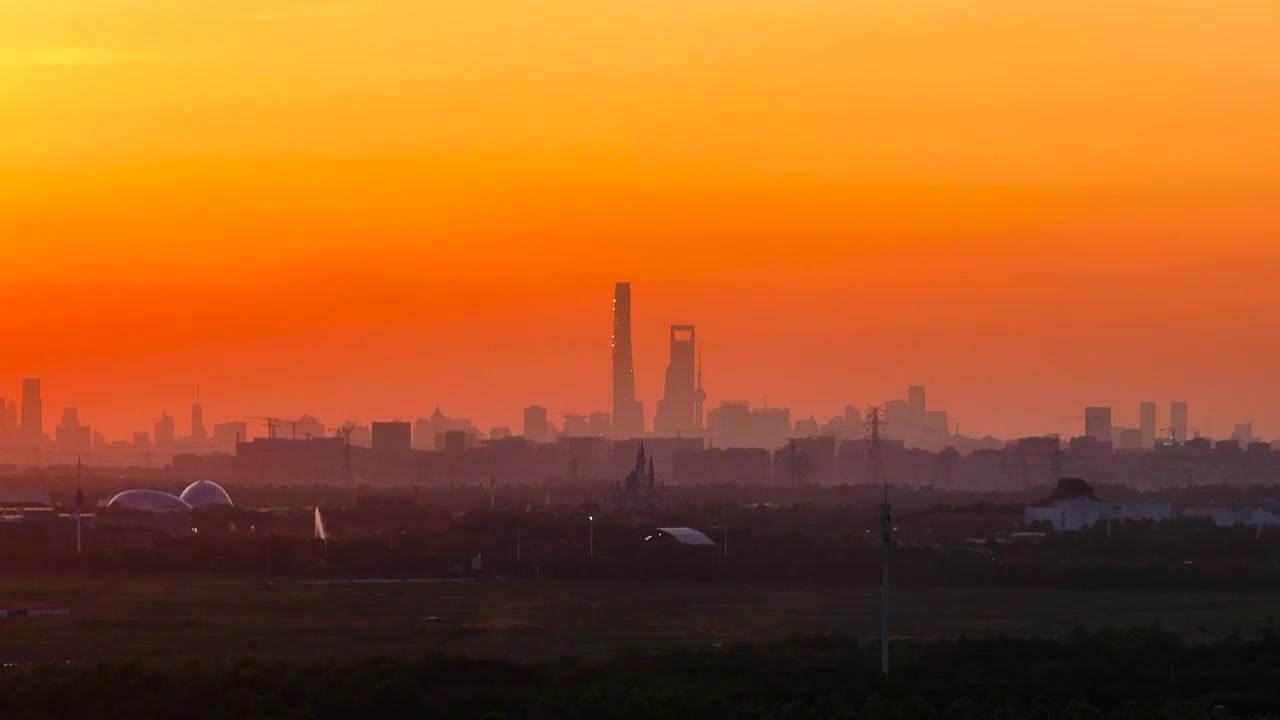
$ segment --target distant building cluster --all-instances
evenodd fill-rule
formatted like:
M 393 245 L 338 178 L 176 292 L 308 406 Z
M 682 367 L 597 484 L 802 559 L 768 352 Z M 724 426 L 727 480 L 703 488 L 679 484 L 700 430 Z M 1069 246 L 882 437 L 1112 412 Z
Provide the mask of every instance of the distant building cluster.
M 165 410 L 149 429 L 135 431 L 131 438 L 111 440 L 92 429 L 76 407 L 63 408 L 52 434 L 46 429 L 41 379 L 23 379 L 20 400 L 0 398 L 0 472 L 16 473 L 34 467 L 85 465 L 165 470 L 181 477 L 214 477 L 239 483 L 408 484 L 481 482 L 494 476 L 505 483 L 578 482 L 623 482 L 638 451 L 649 461 L 642 470 L 674 484 L 823 485 L 866 481 L 867 453 L 864 411 L 851 404 L 830 419 L 792 418 L 791 409 L 728 399 L 708 408 L 696 325 L 671 324 L 668 333 L 669 358 L 651 427 L 637 393 L 632 331 L 633 293 L 629 282 L 614 287 L 611 344 L 611 411 L 555 413 L 540 404 L 524 408 L 520 428 L 494 427 L 486 432 L 465 418 L 448 416 L 437 406 L 429 416 L 329 426 L 316 417 L 256 417 L 208 425 L 199 388 L 194 391 L 188 422 L 181 423 Z M 1192 425 L 1187 401 L 1172 401 L 1162 428 L 1154 400 L 1139 403 L 1136 428 L 1118 425 L 1111 406 L 1084 407 L 1082 434 L 1064 441 L 1056 436 L 1005 441 L 962 436 L 945 410 L 929 406 L 924 385 L 914 385 L 883 405 L 882 450 L 886 472 L 896 483 L 1005 488 L 1052 481 L 1068 468 L 1089 477 L 1155 487 L 1189 475 L 1204 481 L 1246 482 L 1270 478 L 1280 456 L 1256 436 L 1252 422 L 1237 423 L 1230 438 L 1211 442 Z M 630 503 L 640 502 L 630 483 L 622 485 Z
M 1233 509 L 1217 507 L 1190 507 L 1180 510 L 1171 503 L 1158 502 L 1107 501 L 1098 499 L 1091 485 L 1080 478 L 1062 477 L 1051 494 L 1039 502 L 1024 506 L 1024 522 L 1030 526 L 1046 526 L 1055 532 L 1076 532 L 1104 524 L 1131 522 L 1164 522 L 1181 518 L 1207 520 L 1220 527 L 1251 526 L 1258 528 L 1280 525 L 1280 515 L 1263 509 Z

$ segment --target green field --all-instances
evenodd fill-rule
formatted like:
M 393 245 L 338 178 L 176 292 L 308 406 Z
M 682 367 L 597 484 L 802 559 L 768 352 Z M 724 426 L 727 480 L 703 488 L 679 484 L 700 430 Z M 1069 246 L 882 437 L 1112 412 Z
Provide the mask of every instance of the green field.
M 73 617 L 0 619 L 0 662 L 129 659 L 169 660 L 196 657 L 264 657 L 398 655 L 434 653 L 526 659 L 665 649 L 693 644 L 776 640 L 791 634 L 875 635 L 878 628 L 878 587 L 820 587 L 682 583 L 645 583 L 476 580 L 414 584 L 312 584 L 304 581 L 198 577 L 154 578 L 0 578 L 0 607 L 69 606 Z M 1155 623 L 1194 639 L 1257 634 L 1280 605 L 1266 594 L 967 589 L 905 587 L 894 592 L 893 634 L 912 637 L 1008 634 L 1063 636 L 1076 626 L 1124 628 Z

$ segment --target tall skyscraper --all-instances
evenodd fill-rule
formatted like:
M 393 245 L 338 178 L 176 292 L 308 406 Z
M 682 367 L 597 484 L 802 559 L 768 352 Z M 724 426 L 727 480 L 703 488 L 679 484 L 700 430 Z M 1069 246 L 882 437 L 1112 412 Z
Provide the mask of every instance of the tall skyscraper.
M 1188 403 L 1185 401 L 1175 401 L 1171 403 L 1170 424 L 1169 428 L 1173 438 L 1177 442 L 1184 442 L 1189 439 L 1188 428 Z
M 1086 407 L 1085 412 L 1085 435 L 1093 438 L 1100 443 L 1110 446 L 1113 442 L 1112 411 L 1111 407 Z
M 631 330 L 631 290 L 629 282 L 621 282 L 616 284 L 613 305 L 612 364 L 613 395 L 612 428 L 615 436 L 621 438 L 637 437 L 644 434 L 643 405 L 636 399 Z
M 208 439 L 207 431 L 203 421 L 203 408 L 200 400 L 199 387 L 197 386 L 191 414 L 191 437 L 194 442 L 203 445 Z
M 28 378 L 23 380 L 22 419 L 21 430 L 24 441 L 31 443 L 39 443 L 43 436 L 42 413 L 41 382 L 39 378 Z
M 9 422 L 7 411 L 7 402 L 4 397 L 0 397 L 0 438 L 3 438 L 12 428 Z
M 698 407 L 696 377 L 696 331 L 694 325 L 673 325 L 670 329 L 670 360 L 665 374 L 664 395 L 658 402 L 653 431 L 660 434 L 697 433 L 700 429 L 697 416 Z
M 1155 401 L 1144 401 L 1140 403 L 1140 428 L 1142 449 L 1146 451 L 1150 451 L 1154 449 L 1157 431 L 1157 418 L 1156 420 L 1157 406 Z

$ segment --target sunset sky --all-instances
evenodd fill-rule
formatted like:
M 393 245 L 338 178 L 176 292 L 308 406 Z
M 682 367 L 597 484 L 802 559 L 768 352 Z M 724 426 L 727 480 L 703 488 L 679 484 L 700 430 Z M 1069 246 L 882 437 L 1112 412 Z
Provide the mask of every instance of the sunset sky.
M 519 429 L 521 407 L 538 402 L 557 414 L 609 409 L 610 296 L 616 280 L 633 283 L 638 391 L 650 416 L 661 388 L 669 323 L 695 323 L 703 345 L 709 406 L 731 399 L 791 407 L 795 419 L 904 395 L 907 383 L 921 382 L 966 435 L 1080 434 L 1083 405 L 1114 405 L 1116 425 L 1136 425 L 1139 400 L 1158 399 L 1163 428 L 1171 399 L 1191 401 L 1191 426 L 1216 437 L 1251 419 L 1266 440 L 1280 436 L 1280 4 L 1273 0 L 921 0 L 0 0 L 0 396 L 16 396 L 24 375 L 44 378 L 46 432 L 69 404 L 94 428 L 120 438 L 170 411 L 185 434 L 190 392 L 201 384 L 208 422 L 312 412 L 331 424 L 445 413 Z

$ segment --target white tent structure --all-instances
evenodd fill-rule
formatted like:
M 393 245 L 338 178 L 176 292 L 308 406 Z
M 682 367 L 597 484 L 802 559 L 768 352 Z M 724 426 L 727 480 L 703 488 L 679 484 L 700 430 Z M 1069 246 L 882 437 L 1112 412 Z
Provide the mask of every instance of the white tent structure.
M 668 528 L 654 528 L 645 538 L 646 542 L 653 541 L 666 536 L 680 545 L 713 547 L 717 545 L 705 534 L 693 528 L 681 527 L 670 527 Z

